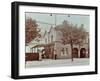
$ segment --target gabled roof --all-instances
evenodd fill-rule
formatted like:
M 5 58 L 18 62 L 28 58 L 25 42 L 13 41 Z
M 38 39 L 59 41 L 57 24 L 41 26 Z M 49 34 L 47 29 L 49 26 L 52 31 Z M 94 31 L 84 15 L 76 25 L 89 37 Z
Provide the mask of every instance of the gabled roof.
M 46 29 L 43 36 L 45 36 L 47 32 Z
M 52 25 L 48 33 L 50 33 L 53 28 Z

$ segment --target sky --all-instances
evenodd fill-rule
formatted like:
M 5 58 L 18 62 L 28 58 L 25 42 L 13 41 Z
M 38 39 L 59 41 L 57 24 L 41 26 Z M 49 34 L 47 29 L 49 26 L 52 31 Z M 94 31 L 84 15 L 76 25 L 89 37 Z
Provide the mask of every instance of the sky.
M 43 30 L 41 31 L 46 31 L 44 30 L 48 31 L 52 25 L 54 28 L 56 24 L 57 25 L 62 24 L 63 21 L 66 20 L 70 23 L 74 24 L 72 25 L 77 25 L 78 27 L 82 24 L 84 24 L 84 27 L 87 32 L 89 32 L 89 26 L 90 22 L 89 17 L 90 19 L 89 15 L 80 14 L 82 15 L 76 14 L 64 14 L 56 13 L 58 14 L 52 13 L 38 13 L 30 12 L 26 12 L 25 15 L 26 18 L 32 18 L 32 19 L 37 21 L 37 24 L 40 26 L 37 26 Z

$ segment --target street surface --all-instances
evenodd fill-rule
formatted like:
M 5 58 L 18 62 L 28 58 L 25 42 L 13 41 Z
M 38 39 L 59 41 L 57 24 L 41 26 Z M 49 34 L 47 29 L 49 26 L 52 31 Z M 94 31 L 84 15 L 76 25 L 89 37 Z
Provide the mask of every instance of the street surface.
M 51 66 L 55 67 L 66 66 L 74 66 L 85 65 L 89 65 L 89 58 L 76 58 L 78 59 L 74 58 L 73 62 L 71 59 L 59 59 L 55 60 L 51 59 L 42 59 L 42 61 L 27 61 L 26 64 L 26 68 L 30 68 L 39 67 L 53 67 Z

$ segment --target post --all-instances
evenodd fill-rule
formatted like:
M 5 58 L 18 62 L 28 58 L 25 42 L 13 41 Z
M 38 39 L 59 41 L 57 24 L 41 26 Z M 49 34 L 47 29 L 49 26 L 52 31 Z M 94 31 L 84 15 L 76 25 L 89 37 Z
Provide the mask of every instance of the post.
M 55 28 L 56 26 L 56 21 L 57 23 L 56 15 L 55 13 Z M 52 16 L 52 13 L 49 15 Z
M 56 13 L 55 16 L 55 28 L 56 26 L 56 21 L 57 23 L 56 17 Z
M 73 46 L 71 41 L 71 59 L 73 62 Z

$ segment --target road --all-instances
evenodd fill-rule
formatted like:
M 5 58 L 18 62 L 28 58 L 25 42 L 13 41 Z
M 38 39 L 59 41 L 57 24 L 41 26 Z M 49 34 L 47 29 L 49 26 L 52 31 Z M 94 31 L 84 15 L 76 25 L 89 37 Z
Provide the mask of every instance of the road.
M 71 59 L 59 59 L 55 60 L 51 59 L 44 59 L 41 61 L 27 61 L 26 64 L 26 68 L 30 68 L 41 67 L 50 67 L 54 66 L 52 67 L 65 66 L 74 66 L 85 65 L 89 65 L 89 58 L 76 58 L 78 59 L 74 58 L 73 62 Z

